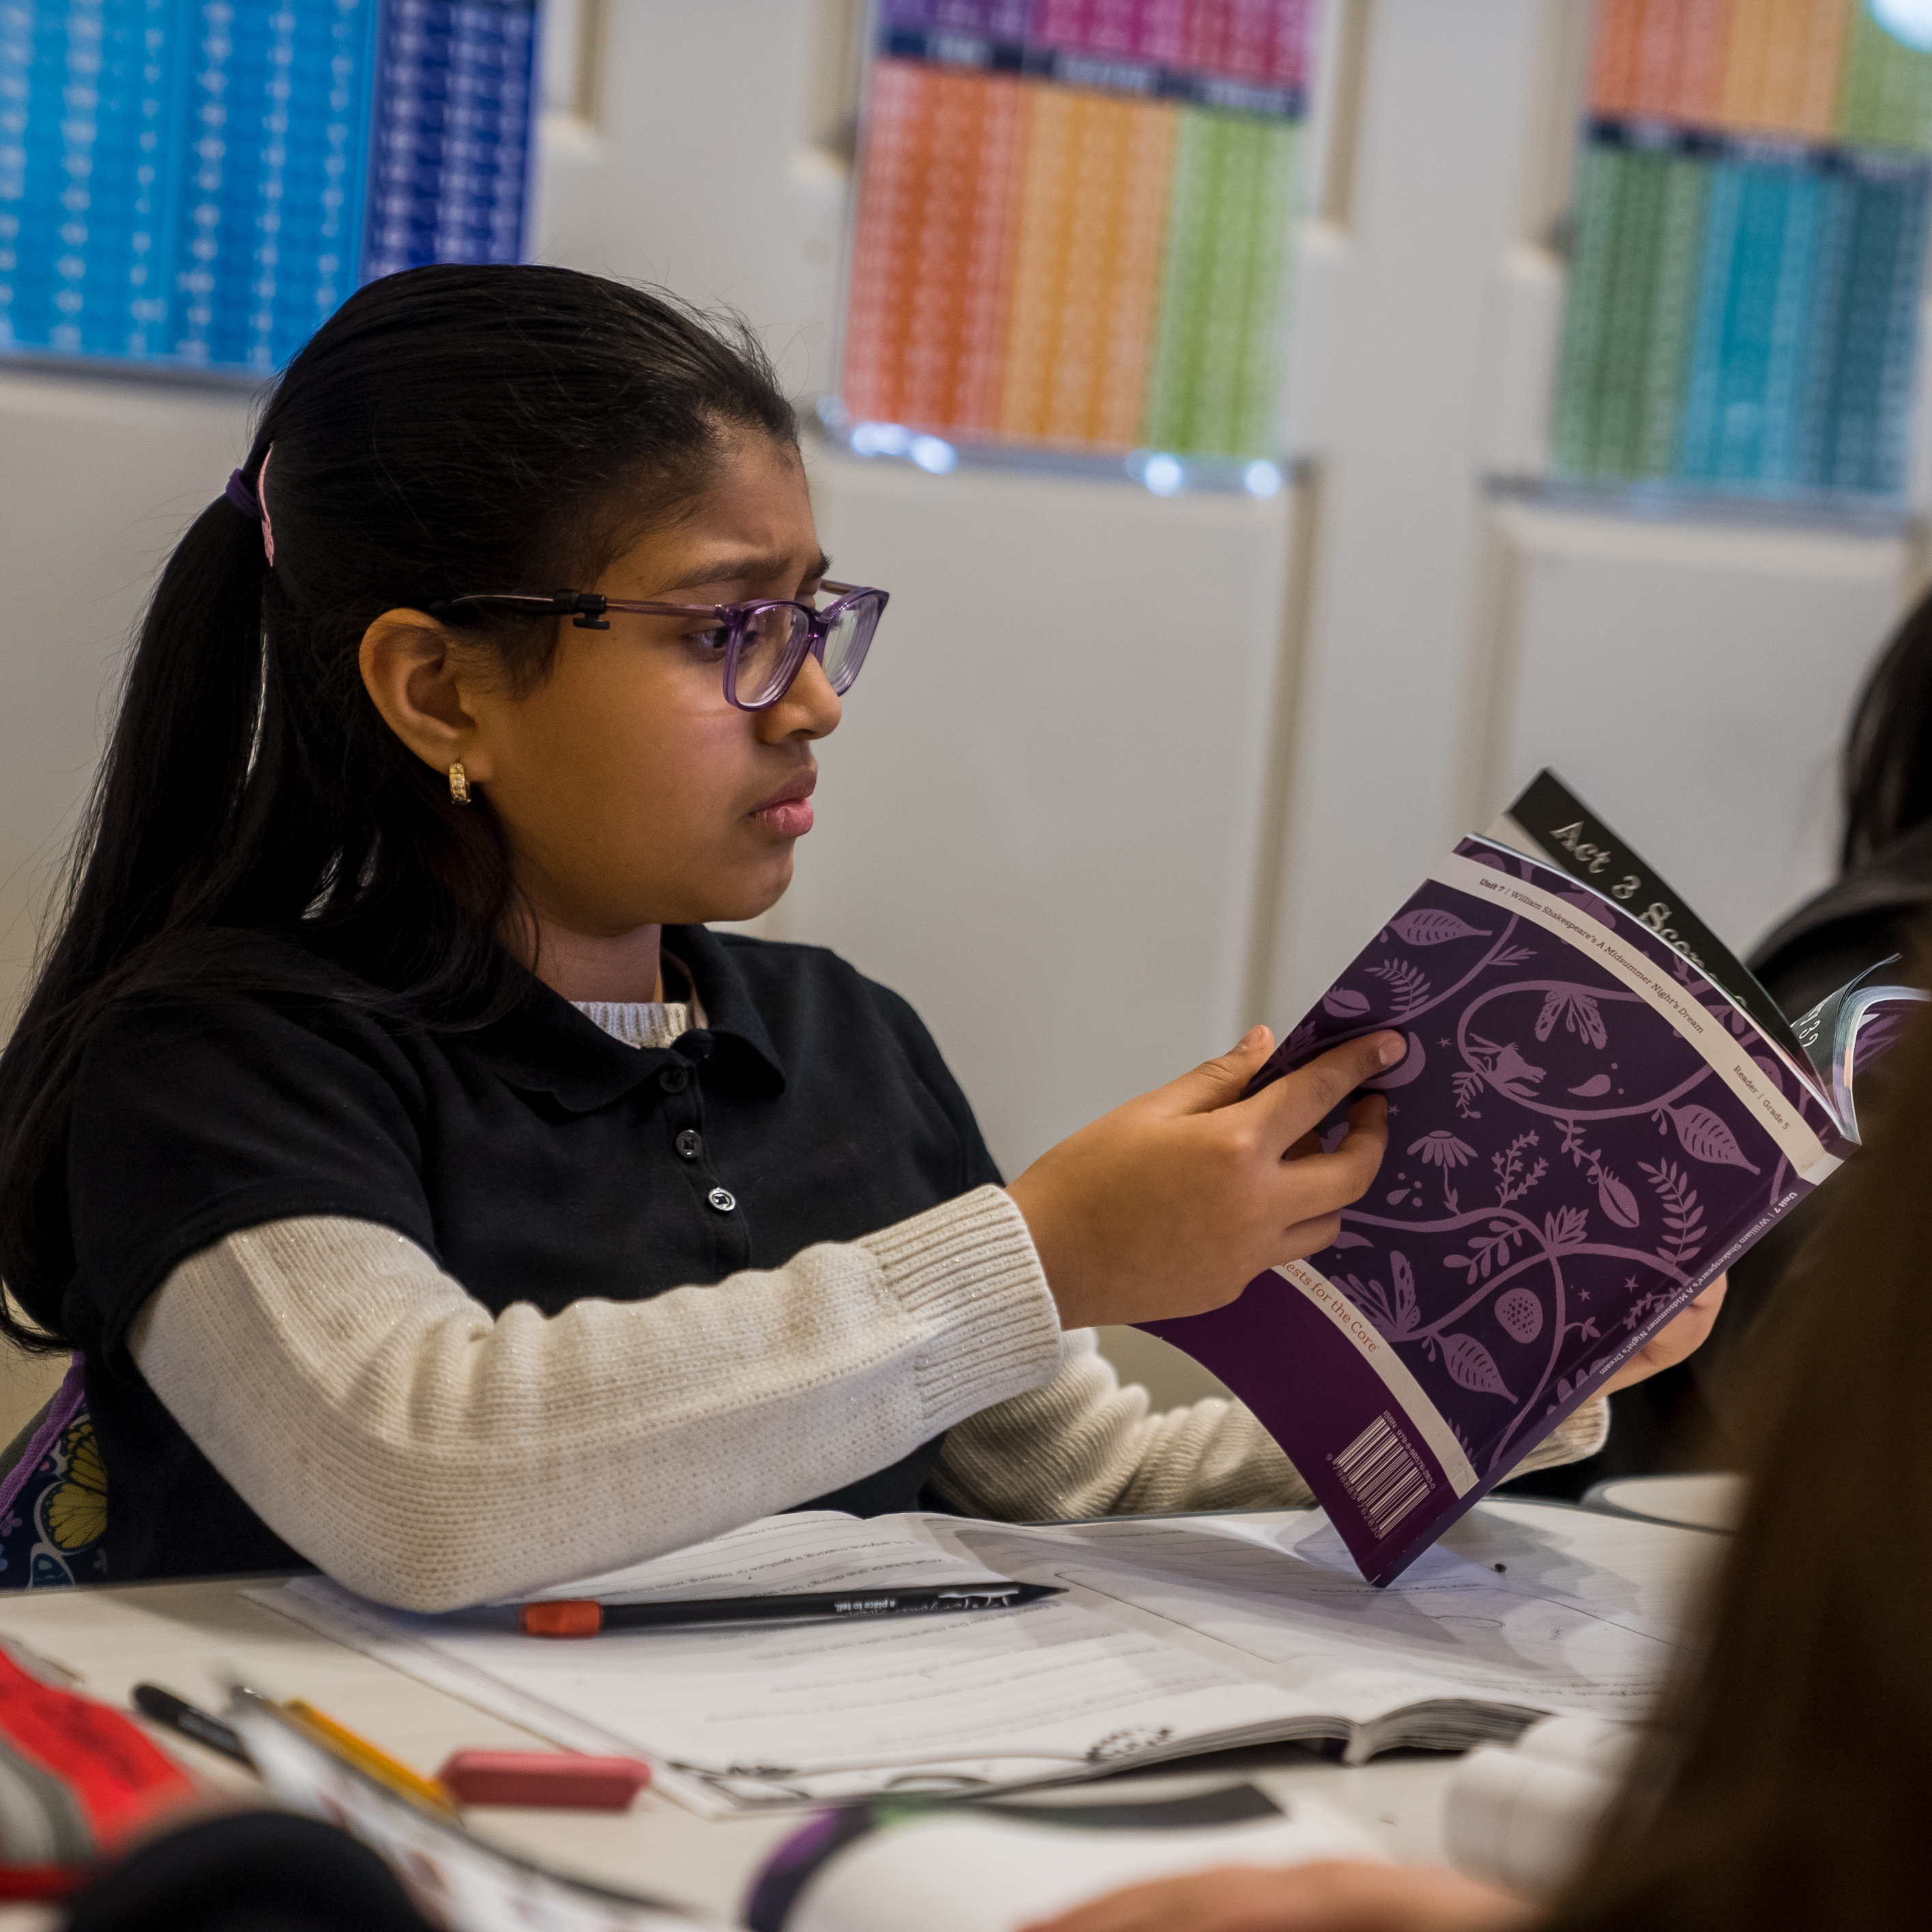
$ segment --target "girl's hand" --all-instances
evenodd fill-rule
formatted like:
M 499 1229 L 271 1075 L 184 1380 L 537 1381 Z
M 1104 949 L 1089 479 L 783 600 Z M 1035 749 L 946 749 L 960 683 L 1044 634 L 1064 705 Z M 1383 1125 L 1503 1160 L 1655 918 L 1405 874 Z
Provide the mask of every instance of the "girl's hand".
M 1240 1097 L 1274 1047 L 1269 1030 L 1257 1027 L 1231 1052 L 1161 1088 L 1126 1103 L 1051 1149 L 1007 1188 L 1026 1220 L 1064 1328 L 1141 1322 L 1204 1312 L 1234 1300 L 1257 1274 L 1330 1246 L 1340 1230 L 1340 1209 L 1360 1198 L 1373 1180 L 1386 1144 L 1386 1103 L 1380 1096 L 1361 1096 L 1351 1110 L 1347 1134 L 1333 1154 L 1297 1146 L 1342 1099 L 1402 1058 L 1407 1045 L 1401 1034 L 1379 1032 L 1336 1048 L 1245 1100 Z
M 1282 1869 L 1232 1867 L 1132 1886 L 1058 1917 L 1022 1928 L 1020 1932 L 1514 1932 L 1537 1916 L 1526 1904 L 1444 1868 L 1410 1868 L 1332 1860 Z
M 1727 1275 L 1720 1275 L 1606 1382 L 1600 1392 L 1606 1395 L 1640 1382 L 1688 1358 L 1707 1338 L 1721 1308 L 1727 1287 Z

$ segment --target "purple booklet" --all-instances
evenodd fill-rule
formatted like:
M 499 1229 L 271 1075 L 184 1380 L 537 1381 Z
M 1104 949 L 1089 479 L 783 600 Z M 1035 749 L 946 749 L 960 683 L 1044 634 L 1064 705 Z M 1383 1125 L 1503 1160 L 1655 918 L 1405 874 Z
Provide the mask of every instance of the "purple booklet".
M 1896 1033 L 1918 990 L 1855 982 L 1792 1028 L 1760 986 L 1641 861 L 1545 772 L 1485 838 L 1468 838 L 1444 860 L 1283 1041 L 1256 1082 L 1259 1086 L 1351 1036 L 1390 1028 L 1408 1035 L 1407 1057 L 1370 1085 L 1389 1097 L 1389 1150 L 1378 1178 L 1329 1250 L 1258 1276 L 1234 1303 L 1208 1314 L 1145 1325 L 1212 1370 L 1250 1407 L 1296 1464 L 1370 1582 L 1391 1581 L 1760 1236 L 1839 1166 L 1856 1144 L 1850 1080 Z M 1341 1108 L 1323 1126 L 1327 1145 L 1344 1131 Z

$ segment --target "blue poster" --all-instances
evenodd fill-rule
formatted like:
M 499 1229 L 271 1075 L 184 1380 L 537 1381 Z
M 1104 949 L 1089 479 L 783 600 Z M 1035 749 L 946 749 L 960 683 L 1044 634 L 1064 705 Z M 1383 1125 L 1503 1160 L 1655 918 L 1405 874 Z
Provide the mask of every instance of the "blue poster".
M 534 0 L 8 0 L 0 6 L 0 352 L 85 362 L 98 358 L 260 377 L 280 367 L 357 285 L 382 273 L 430 261 L 515 261 L 523 254 L 535 74 Z

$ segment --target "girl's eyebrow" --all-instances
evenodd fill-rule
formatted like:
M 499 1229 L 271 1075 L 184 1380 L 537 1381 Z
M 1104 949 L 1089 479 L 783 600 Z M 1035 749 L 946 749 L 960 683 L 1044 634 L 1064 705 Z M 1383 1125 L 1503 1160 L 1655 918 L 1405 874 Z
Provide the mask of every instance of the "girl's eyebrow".
M 712 584 L 733 584 L 766 580 L 783 576 L 791 561 L 788 556 L 740 555 L 706 560 L 663 589 L 668 592 Z M 815 581 L 823 578 L 830 569 L 830 559 L 821 553 L 802 580 Z

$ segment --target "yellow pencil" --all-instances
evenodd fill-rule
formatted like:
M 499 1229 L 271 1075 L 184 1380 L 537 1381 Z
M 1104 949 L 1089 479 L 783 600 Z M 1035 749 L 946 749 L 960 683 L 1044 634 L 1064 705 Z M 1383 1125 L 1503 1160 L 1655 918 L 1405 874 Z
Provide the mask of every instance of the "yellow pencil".
M 303 1700 L 291 1700 L 283 1705 L 284 1710 L 352 1764 L 387 1785 L 442 1813 L 453 1815 L 458 1809 L 440 1783 L 420 1775 Z

